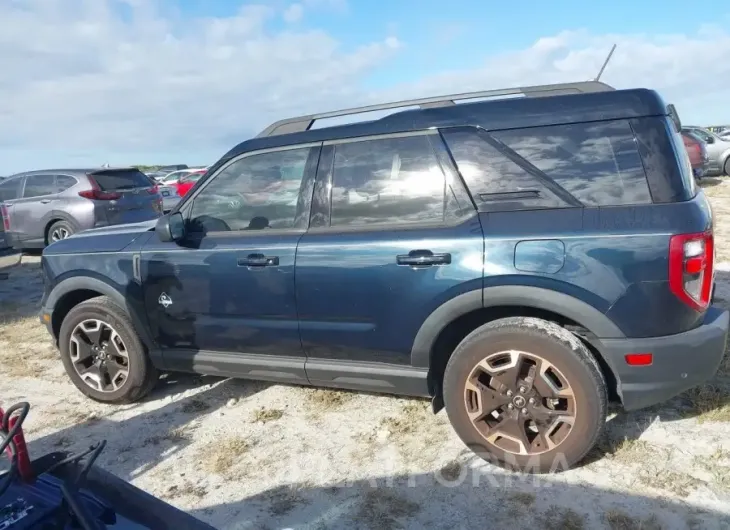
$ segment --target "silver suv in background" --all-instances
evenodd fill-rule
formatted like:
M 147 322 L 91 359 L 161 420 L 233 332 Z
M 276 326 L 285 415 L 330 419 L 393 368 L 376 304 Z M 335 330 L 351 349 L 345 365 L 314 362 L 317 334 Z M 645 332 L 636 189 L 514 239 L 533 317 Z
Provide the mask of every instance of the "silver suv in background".
M 87 229 L 124 223 L 139 222 L 157 218 L 162 214 L 162 198 L 155 183 L 141 171 L 133 168 L 63 169 L 35 171 L 13 175 L 0 182 L 0 210 L 7 243 L 18 250 L 44 247 L 53 242 Z
M 705 142 L 708 158 L 708 165 L 706 175 L 710 175 L 715 176 L 724 174 L 730 176 L 730 139 L 722 137 L 704 128 L 695 126 L 684 126 L 681 130 L 690 132 L 698 136 Z

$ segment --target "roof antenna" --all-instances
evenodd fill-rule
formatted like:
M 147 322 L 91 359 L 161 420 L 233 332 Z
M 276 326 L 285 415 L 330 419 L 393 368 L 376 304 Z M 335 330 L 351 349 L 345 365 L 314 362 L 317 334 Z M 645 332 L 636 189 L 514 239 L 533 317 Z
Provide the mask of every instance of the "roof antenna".
M 598 74 L 594 80 L 594 81 L 598 82 L 612 56 L 615 50 L 617 45 L 615 44 L 614 43 L 607 57 L 598 73 Z

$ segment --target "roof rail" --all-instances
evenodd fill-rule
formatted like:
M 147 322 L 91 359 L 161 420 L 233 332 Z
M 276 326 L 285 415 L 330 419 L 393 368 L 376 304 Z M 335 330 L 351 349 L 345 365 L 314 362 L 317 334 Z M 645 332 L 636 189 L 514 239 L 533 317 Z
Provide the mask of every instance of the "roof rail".
M 522 95 L 526 97 L 539 97 L 580 93 L 612 91 L 614 88 L 600 81 L 582 81 L 579 82 L 518 87 L 446 95 L 433 97 L 413 99 L 359 107 L 289 118 L 275 122 L 262 131 L 257 137 L 266 137 L 310 130 L 315 121 L 323 119 L 412 106 L 419 106 L 421 109 L 454 105 L 456 100 L 462 100 L 513 95 Z

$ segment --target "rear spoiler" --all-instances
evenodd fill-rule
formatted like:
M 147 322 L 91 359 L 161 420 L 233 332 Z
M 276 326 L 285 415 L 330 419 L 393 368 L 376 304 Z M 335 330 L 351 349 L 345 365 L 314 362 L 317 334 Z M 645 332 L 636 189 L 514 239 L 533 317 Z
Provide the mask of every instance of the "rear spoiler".
M 675 127 L 677 132 L 681 132 L 682 128 L 682 124 L 677 111 L 673 104 L 667 104 L 667 112 Z

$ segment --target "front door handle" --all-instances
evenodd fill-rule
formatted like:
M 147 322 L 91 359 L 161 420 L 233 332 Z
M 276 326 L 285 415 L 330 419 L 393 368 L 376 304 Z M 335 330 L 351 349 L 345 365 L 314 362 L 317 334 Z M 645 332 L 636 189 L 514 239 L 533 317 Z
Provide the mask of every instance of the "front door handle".
M 262 254 L 249 254 L 247 257 L 238 258 L 237 263 L 238 266 L 247 267 L 254 267 L 279 266 L 279 256 L 266 256 Z
M 41 204 L 47 204 L 52 202 L 52 199 L 43 199 L 39 202 L 41 202 Z
M 442 265 L 451 264 L 451 253 L 440 253 L 436 254 L 429 250 L 414 250 L 405 255 L 399 255 L 395 258 L 398 265 L 409 266 L 421 266 Z

